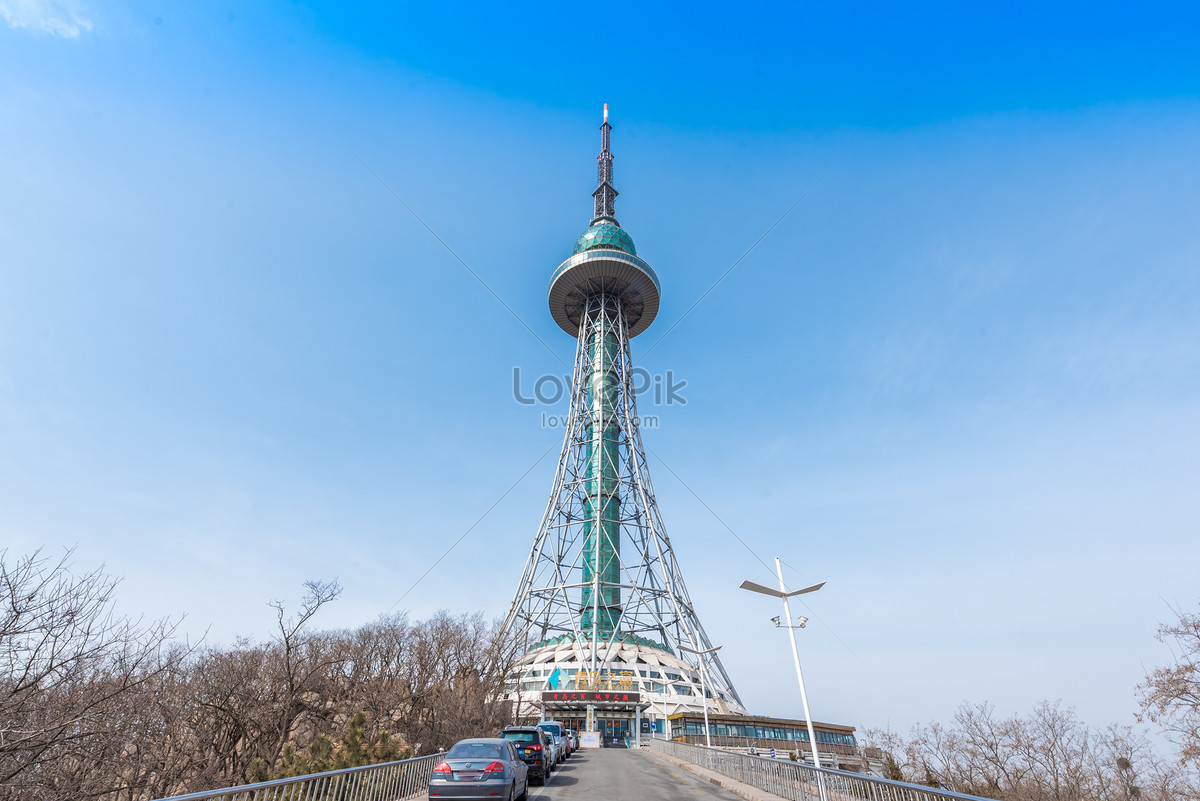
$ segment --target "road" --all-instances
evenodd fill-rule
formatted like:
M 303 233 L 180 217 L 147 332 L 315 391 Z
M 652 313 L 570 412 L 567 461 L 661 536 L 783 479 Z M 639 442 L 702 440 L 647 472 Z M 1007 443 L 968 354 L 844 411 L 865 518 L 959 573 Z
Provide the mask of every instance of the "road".
M 647 801 L 742 801 L 736 795 L 699 778 L 685 769 L 674 767 L 648 754 L 620 748 L 580 749 L 554 773 L 546 787 L 530 785 L 529 801 L 639 801 L 643 799 Z

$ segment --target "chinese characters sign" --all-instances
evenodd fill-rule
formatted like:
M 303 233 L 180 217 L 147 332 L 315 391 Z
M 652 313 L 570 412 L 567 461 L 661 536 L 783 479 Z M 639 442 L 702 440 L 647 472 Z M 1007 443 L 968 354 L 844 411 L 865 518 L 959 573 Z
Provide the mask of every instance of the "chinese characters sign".
M 640 696 L 639 692 L 611 691 L 552 691 L 541 693 L 541 701 L 546 702 L 567 702 L 571 701 L 585 703 L 640 703 Z
M 596 691 L 607 690 L 619 690 L 623 692 L 636 690 L 636 680 L 632 671 L 627 670 L 618 672 L 602 671 L 591 672 L 586 670 L 581 670 L 575 677 L 575 689 Z

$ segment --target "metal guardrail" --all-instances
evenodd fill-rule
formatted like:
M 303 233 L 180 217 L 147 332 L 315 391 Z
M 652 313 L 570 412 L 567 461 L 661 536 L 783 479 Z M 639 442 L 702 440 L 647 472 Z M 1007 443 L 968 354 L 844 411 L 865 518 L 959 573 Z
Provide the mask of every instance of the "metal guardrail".
M 434 754 L 426 756 L 392 762 L 333 771 L 170 797 L 160 801 L 399 801 L 425 794 L 435 765 L 443 758 L 445 754 Z
M 744 754 L 667 740 L 643 738 L 643 748 L 668 754 L 682 760 L 695 764 L 792 801 L 854 801 L 861 798 L 870 801 L 987 801 L 979 797 L 825 768 L 817 768 L 799 763 Z

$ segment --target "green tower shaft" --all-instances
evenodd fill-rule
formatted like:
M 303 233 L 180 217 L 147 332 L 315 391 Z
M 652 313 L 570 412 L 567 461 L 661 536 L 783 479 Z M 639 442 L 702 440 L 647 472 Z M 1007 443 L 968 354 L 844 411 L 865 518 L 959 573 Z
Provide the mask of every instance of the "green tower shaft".
M 619 298 L 608 294 L 601 294 L 590 298 L 581 337 L 586 337 L 590 367 L 587 388 L 588 407 L 584 511 L 583 580 L 581 603 L 581 630 L 605 638 L 617 628 L 621 615 L 620 568 L 620 541 L 619 446 L 620 435 L 619 414 L 620 379 L 618 371 L 621 343 L 619 332 Z

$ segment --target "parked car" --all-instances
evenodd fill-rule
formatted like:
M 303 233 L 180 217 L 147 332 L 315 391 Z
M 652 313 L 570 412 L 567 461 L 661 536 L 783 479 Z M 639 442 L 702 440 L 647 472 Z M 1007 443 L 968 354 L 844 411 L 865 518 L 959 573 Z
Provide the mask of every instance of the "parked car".
M 519 801 L 528 797 L 528 768 L 512 742 L 500 738 L 460 740 L 446 753 L 443 760 L 434 767 L 428 790 L 428 799 L 469 799 L 497 797 L 506 801 Z
M 535 726 L 541 734 L 543 738 L 544 752 L 549 755 L 549 764 L 551 772 L 557 768 L 560 761 L 557 755 L 557 750 L 555 746 L 553 735 L 545 729 Z
M 528 768 L 530 778 L 543 785 L 549 777 L 552 767 L 552 748 L 546 745 L 544 738 L 546 732 L 534 726 L 509 726 L 504 729 L 500 736 L 514 745 Z
M 561 723 L 553 721 L 540 721 L 536 725 L 550 732 L 554 738 L 556 750 L 556 759 L 561 762 L 565 760 L 570 754 L 565 733 L 565 727 Z

